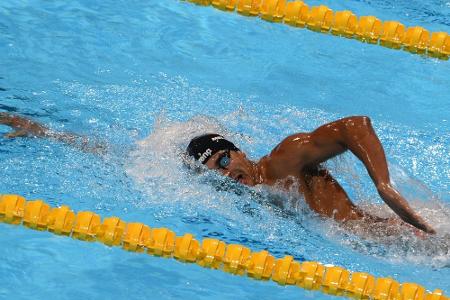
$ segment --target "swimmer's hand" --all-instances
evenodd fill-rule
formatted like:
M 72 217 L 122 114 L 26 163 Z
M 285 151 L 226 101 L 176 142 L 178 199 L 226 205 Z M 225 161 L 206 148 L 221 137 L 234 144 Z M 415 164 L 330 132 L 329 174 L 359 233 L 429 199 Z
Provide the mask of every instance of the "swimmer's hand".
M 14 115 L 4 112 L 0 112 L 0 124 L 9 126 L 15 130 L 4 135 L 5 138 L 30 137 L 38 137 L 47 138 L 68 144 L 85 152 L 99 154 L 104 154 L 108 151 L 106 145 L 91 140 L 87 137 L 67 132 L 55 132 L 41 124 L 32 120 L 20 116 Z
M 416 237 L 421 240 L 426 240 L 432 235 L 423 231 L 405 222 L 397 217 L 384 218 L 364 213 L 363 218 L 358 220 L 350 220 L 343 223 L 344 227 L 348 229 L 353 232 L 363 236 L 382 239 L 388 236 L 400 236 L 408 232 Z
M 387 224 L 390 226 L 398 226 L 398 228 L 404 228 L 411 231 L 416 237 L 423 240 L 427 238 L 430 234 L 435 234 L 436 232 L 430 227 L 431 228 L 430 232 L 426 232 L 400 220 L 400 219 L 393 217 L 395 218 L 391 218 L 387 219 Z
M 49 129 L 42 125 L 29 119 L 19 116 L 9 114 L 4 112 L 0 112 L 0 124 L 9 126 L 15 130 L 4 135 L 5 138 L 30 137 L 30 136 L 35 137 L 45 137 L 49 131 Z

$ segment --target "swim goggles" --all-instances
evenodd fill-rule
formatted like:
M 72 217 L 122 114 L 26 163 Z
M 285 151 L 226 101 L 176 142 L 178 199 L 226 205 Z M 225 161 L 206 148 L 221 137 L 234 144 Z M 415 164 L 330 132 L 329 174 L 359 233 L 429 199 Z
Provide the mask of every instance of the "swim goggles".
M 225 150 L 219 157 L 217 161 L 217 163 L 218 167 L 222 169 L 226 169 L 230 164 L 231 159 L 230 156 L 230 150 Z

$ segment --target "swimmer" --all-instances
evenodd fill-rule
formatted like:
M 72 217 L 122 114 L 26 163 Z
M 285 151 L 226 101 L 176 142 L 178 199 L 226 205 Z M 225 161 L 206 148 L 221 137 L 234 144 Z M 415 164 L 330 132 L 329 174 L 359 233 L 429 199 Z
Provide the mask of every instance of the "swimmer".
M 351 116 L 323 125 L 311 132 L 294 134 L 286 138 L 267 155 L 256 162 L 247 159 L 246 155 L 231 142 L 217 134 L 204 134 L 191 140 L 187 148 L 187 153 L 206 167 L 247 186 L 264 185 L 272 186 L 276 185 L 288 189 L 295 184 L 299 185 L 298 192 L 303 195 L 308 206 L 319 215 L 328 217 L 345 224 L 347 221 L 362 220 L 377 223 L 384 222 L 390 224 L 398 223 L 395 219 L 385 219 L 370 215 L 359 208 L 351 201 L 345 191 L 326 169 L 321 166 L 322 163 L 349 150 L 364 164 L 382 199 L 404 222 L 430 234 L 434 234 L 435 230 L 416 214 L 405 199 L 391 184 L 384 150 L 372 126 L 369 118 L 364 116 Z M 37 122 L 18 116 L 2 112 L 0 116 L 0 123 L 11 127 L 16 130 L 4 136 L 8 138 L 23 137 L 47 137 L 73 145 L 85 151 L 101 153 L 105 148 L 101 145 L 90 145 L 88 139 L 72 133 L 55 133 Z M 420 235 L 420 231 L 416 230 L 416 234 Z
M 220 135 L 216 134 L 207 134 L 196 137 L 190 141 L 187 150 L 188 154 L 205 166 L 244 185 L 253 186 L 261 184 L 271 186 L 277 185 L 287 189 L 297 183 L 299 187 L 298 192 L 304 195 L 305 201 L 311 209 L 320 215 L 328 217 L 344 223 L 348 221 L 363 220 L 376 222 L 396 223 L 395 219 L 384 219 L 367 214 L 355 205 L 341 186 L 321 164 L 326 161 L 349 150 L 364 164 L 380 196 L 384 201 L 404 222 L 430 234 L 434 234 L 435 230 L 429 225 L 411 208 L 406 200 L 392 185 L 383 148 L 372 126 L 369 118 L 365 116 L 352 116 L 323 125 L 311 132 L 294 134 L 284 139 L 267 155 L 263 157 L 257 162 L 250 161 L 245 154 L 232 143 Z M 415 230 L 416 234 L 420 236 L 420 231 Z

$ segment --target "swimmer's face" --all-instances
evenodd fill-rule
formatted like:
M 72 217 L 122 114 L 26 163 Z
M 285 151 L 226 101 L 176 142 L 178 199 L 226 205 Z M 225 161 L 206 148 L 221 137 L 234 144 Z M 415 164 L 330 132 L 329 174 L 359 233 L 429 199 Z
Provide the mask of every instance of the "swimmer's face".
M 223 175 L 231 178 L 241 183 L 246 185 L 253 186 L 256 184 L 253 174 L 254 170 L 253 163 L 246 157 L 245 153 L 239 151 L 221 150 L 216 153 L 209 159 L 205 165 L 210 169 L 216 170 Z

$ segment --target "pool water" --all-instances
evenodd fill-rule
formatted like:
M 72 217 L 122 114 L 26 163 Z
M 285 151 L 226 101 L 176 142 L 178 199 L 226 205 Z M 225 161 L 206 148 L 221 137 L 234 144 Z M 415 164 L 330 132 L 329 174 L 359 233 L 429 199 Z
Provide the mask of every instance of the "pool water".
M 77 132 L 107 145 L 107 155 L 95 155 L 58 142 L 34 138 L 0 139 L 0 193 L 16 193 L 31 199 L 43 199 L 54 206 L 66 204 L 76 211 L 91 210 L 103 216 L 117 216 L 126 221 L 142 222 L 152 227 L 167 227 L 179 234 L 192 233 L 199 239 L 210 237 L 244 245 L 255 251 L 266 249 L 276 256 L 292 255 L 298 260 L 315 260 L 379 276 L 391 276 L 400 282 L 416 282 L 431 290 L 439 288 L 450 294 L 450 62 L 430 58 L 259 20 L 179 1 L 74 1 L 67 3 L 24 1 L 0 2 L 0 110 L 26 116 L 45 124 L 54 130 Z M 179 159 L 191 137 L 207 131 L 215 131 L 226 135 L 255 160 L 269 152 L 281 139 L 292 133 L 312 130 L 323 123 L 350 115 L 369 115 L 385 148 L 393 181 L 414 207 L 438 232 L 436 236 L 421 241 L 408 232 L 399 236 L 374 239 L 349 233 L 334 222 L 315 216 L 296 195 L 260 187 L 246 189 L 225 181 L 212 173 L 192 174 Z M 114 299 L 288 299 L 295 298 L 328 299 L 332 296 L 268 282 L 262 282 L 178 262 L 124 251 L 97 243 L 88 243 L 0 223 L 0 298 L 35 299 Z M 325 4 L 335 11 L 349 9 L 357 15 L 374 15 L 383 20 L 397 20 L 408 26 L 418 25 L 433 31 L 450 32 L 450 1 L 347 1 L 343 3 L 316 0 L 307 3 L 311 5 Z M 392 214 L 379 198 L 362 164 L 348 153 L 326 164 L 355 202 L 371 213 L 387 216 Z M 284 203 L 282 210 L 269 203 L 274 197 Z M 8 127 L 0 126 L 0 135 L 8 132 Z

